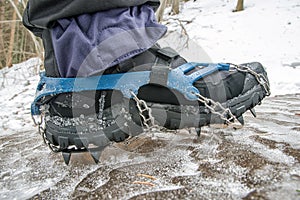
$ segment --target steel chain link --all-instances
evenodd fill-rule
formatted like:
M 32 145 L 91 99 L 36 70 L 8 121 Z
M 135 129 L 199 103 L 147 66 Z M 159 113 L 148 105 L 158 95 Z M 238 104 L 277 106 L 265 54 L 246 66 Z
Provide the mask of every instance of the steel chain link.
M 140 117 L 142 118 L 142 122 L 147 131 L 151 131 L 153 129 L 158 127 L 159 126 L 155 124 L 155 120 L 152 114 L 152 110 L 147 104 L 144 100 L 139 99 L 132 91 L 131 93 L 132 95 L 134 100 L 135 100 L 137 108 L 138 108 Z
M 213 100 L 205 97 L 203 96 L 199 93 L 196 93 L 198 94 L 194 94 L 198 97 L 198 101 L 202 103 L 209 109 L 211 113 L 216 115 L 220 117 L 226 124 L 230 124 L 237 120 L 235 116 L 234 116 L 229 108 L 224 108 L 220 103 Z M 221 111 L 216 111 L 219 110 Z
M 60 152 L 60 147 L 55 145 L 50 142 L 46 136 L 46 132 L 44 127 L 43 127 L 45 124 L 44 119 L 44 115 L 42 114 L 40 115 L 40 119 L 38 122 L 34 117 L 33 115 L 32 117 L 33 121 L 36 127 L 37 125 L 38 129 L 38 132 L 42 137 L 45 144 L 49 147 L 51 151 L 56 152 L 54 153 Z
M 225 108 L 218 102 L 216 102 L 211 99 L 207 98 L 203 96 L 199 93 L 196 93 L 198 94 L 194 94 L 198 97 L 198 101 L 204 104 L 210 111 L 212 113 L 217 115 L 228 124 L 231 124 L 232 122 L 236 121 L 236 116 L 234 116 L 229 108 Z M 264 89 L 266 93 L 266 97 L 270 95 L 270 86 L 267 79 L 264 75 L 258 73 L 246 66 L 233 64 L 230 63 L 230 66 L 238 71 L 246 73 L 249 73 L 255 77 L 257 81 Z M 216 108 L 220 110 L 222 111 L 217 113 Z
M 255 77 L 257 81 L 264 89 L 266 93 L 266 96 L 270 96 L 271 92 L 270 91 L 270 86 L 268 80 L 263 74 L 259 74 L 253 70 L 248 67 L 244 65 L 240 65 L 229 63 L 231 67 L 237 70 L 238 71 L 246 73 L 249 73 Z

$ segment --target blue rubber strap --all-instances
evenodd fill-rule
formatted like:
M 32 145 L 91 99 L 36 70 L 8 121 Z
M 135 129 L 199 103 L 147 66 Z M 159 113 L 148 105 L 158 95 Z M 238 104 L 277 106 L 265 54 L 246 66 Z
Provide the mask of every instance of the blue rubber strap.
M 39 109 L 38 102 L 45 97 L 49 96 L 53 96 L 64 93 L 77 92 L 85 91 L 106 90 L 118 90 L 122 92 L 125 97 L 131 97 L 131 91 L 137 94 L 139 87 L 148 83 L 150 75 L 150 71 L 142 71 L 144 72 L 125 73 L 104 75 L 85 78 L 58 78 L 46 77 L 44 73 L 41 74 L 40 81 L 37 88 L 36 95 L 35 99 L 31 106 L 31 111 L 32 115 L 39 115 L 40 113 Z
M 32 115 L 40 115 L 40 110 L 38 102 L 42 99 L 48 96 L 53 96 L 64 93 L 87 91 L 104 90 L 120 90 L 126 98 L 132 98 L 131 92 L 137 94 L 140 87 L 149 84 L 150 80 L 150 71 L 142 71 L 138 72 L 132 72 L 89 77 L 85 78 L 58 78 L 46 77 L 44 73 L 42 73 L 37 89 L 35 99 L 31 106 Z M 193 101 L 197 100 L 197 96 L 194 94 L 199 93 L 197 88 L 193 86 L 194 82 L 218 70 L 229 70 L 229 64 L 196 63 L 187 63 L 174 69 L 170 70 L 167 83 L 168 88 L 176 90 L 183 94 L 187 99 Z M 189 75 L 185 74 L 198 66 L 202 66 L 203 68 Z

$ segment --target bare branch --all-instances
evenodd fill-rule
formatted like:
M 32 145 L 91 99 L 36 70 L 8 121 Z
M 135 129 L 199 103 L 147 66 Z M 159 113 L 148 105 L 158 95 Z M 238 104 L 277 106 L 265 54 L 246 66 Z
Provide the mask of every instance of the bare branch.
M 1 21 L 0 22 L 1 23 L 8 23 L 17 22 L 21 22 L 23 20 L 3 20 Z

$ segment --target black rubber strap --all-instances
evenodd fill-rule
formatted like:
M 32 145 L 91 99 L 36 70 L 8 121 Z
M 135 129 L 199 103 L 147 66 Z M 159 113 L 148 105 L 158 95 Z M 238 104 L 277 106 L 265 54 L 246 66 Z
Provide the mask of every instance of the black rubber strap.
M 167 61 L 172 61 L 170 60 L 176 59 L 174 58 L 180 55 L 176 52 L 176 51 L 169 47 L 164 47 L 166 48 L 159 49 L 157 52 L 157 56 Z
M 167 66 L 153 66 L 151 71 L 150 80 L 150 84 L 154 84 L 163 86 L 167 87 L 168 75 L 170 68 Z

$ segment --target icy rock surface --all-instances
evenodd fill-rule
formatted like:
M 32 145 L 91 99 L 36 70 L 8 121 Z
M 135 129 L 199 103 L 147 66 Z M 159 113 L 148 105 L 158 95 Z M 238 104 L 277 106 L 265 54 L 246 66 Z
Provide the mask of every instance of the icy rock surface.
M 203 128 L 201 137 L 197 138 L 194 130 L 182 130 L 175 132 L 155 132 L 154 137 L 150 134 L 145 134 L 126 142 L 113 144 L 105 149 L 102 153 L 99 164 L 95 164 L 88 153 L 73 155 L 69 166 L 65 165 L 61 155 L 52 153 L 45 145 L 30 121 L 24 117 L 12 122 L 19 124 L 8 126 L 7 122 L 2 123 L 0 153 L 1 157 L 0 168 L 0 199 L 22 199 L 31 198 L 54 199 L 142 199 L 146 198 L 165 199 L 238 199 L 265 198 L 276 199 L 280 196 L 290 199 L 299 199 L 300 177 L 300 154 L 299 131 L 300 127 L 299 112 L 299 103 L 300 95 L 288 95 L 267 98 L 257 110 L 258 118 L 253 118 L 250 113 L 246 114 L 246 124 L 242 129 L 234 130 L 230 127 L 223 129 L 217 127 Z M 21 106 L 21 102 L 15 101 L 14 113 L 28 112 Z

